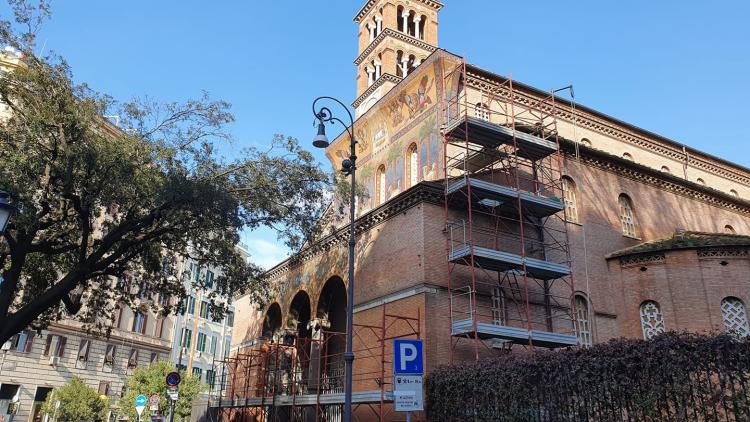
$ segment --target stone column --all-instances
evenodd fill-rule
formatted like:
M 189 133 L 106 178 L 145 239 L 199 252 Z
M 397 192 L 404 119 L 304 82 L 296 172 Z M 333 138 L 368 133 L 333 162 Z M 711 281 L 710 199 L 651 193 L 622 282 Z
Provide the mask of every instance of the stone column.
M 408 57 L 403 57 L 401 61 L 401 67 L 403 76 L 406 77 L 408 73 Z
M 406 34 L 408 34 L 408 22 L 409 12 L 405 11 L 402 13 L 403 23 L 403 32 Z
M 375 70 L 369 66 L 367 66 L 366 69 L 366 71 L 368 75 L 368 87 L 372 85 L 374 82 L 374 76 Z
M 374 60 L 375 69 L 375 73 L 374 80 L 376 81 L 380 78 L 382 69 L 382 65 L 380 61 L 376 59 L 377 60 Z
M 376 35 L 375 36 L 375 31 L 376 27 L 375 24 L 369 23 L 368 22 L 367 26 L 369 33 L 369 41 L 372 42 L 373 42 Z
M 421 19 L 422 21 L 422 16 L 415 16 L 414 24 L 415 32 L 414 30 L 415 36 L 415 38 L 420 39 L 420 28 L 419 30 Z
M 374 18 L 376 22 L 376 36 L 382 33 L 382 28 L 383 18 L 380 16 L 378 15 L 374 17 Z

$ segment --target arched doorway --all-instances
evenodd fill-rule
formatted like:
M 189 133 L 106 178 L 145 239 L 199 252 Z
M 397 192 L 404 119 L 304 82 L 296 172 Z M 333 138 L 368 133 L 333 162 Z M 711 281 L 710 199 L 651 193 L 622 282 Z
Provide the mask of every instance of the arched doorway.
M 346 286 L 341 278 L 334 276 L 327 281 L 322 289 L 317 303 L 316 316 L 323 324 L 316 324 L 316 328 L 321 327 L 322 333 L 312 332 L 313 337 L 319 336 L 322 340 L 321 349 L 322 358 L 321 363 L 323 367 L 321 372 L 327 379 L 325 385 L 328 392 L 343 393 L 344 369 L 344 355 L 346 343 L 347 305 L 347 297 Z
M 317 304 L 316 317 L 322 319 L 328 320 L 330 323 L 329 331 L 340 333 L 346 332 L 346 322 L 347 296 L 345 284 L 341 278 L 334 276 L 329 279 L 325 284 L 322 290 Z
M 308 294 L 304 291 L 299 291 L 292 300 L 287 321 L 287 328 L 296 331 L 298 336 L 301 338 L 308 338 L 310 331 L 308 327 L 311 316 L 311 302 Z
M 261 336 L 267 339 L 271 339 L 276 331 L 278 331 L 281 327 L 282 319 L 281 306 L 275 302 L 269 306 L 264 317 Z

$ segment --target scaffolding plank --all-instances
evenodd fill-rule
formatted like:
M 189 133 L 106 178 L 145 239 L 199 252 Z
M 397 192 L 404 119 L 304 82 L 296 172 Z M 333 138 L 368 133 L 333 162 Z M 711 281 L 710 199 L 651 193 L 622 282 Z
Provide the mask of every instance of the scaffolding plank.
M 309 394 L 299 395 L 294 396 L 288 395 L 280 395 L 265 397 L 253 397 L 245 399 L 224 399 L 220 401 L 218 408 L 234 408 L 268 406 L 310 406 L 319 403 L 322 405 L 343 404 L 345 397 L 344 393 Z M 381 399 L 381 390 L 370 390 L 368 391 L 352 391 L 352 403 L 379 403 Z M 387 392 L 384 395 L 384 401 L 390 402 L 393 398 L 391 393 Z
M 521 270 L 525 261 L 528 276 L 541 280 L 546 280 L 564 277 L 571 273 L 569 266 L 529 257 L 523 257 L 512 253 L 474 246 L 473 251 L 475 266 L 480 268 L 484 268 L 496 271 Z M 472 246 L 465 245 L 460 247 L 452 249 L 448 256 L 450 262 L 468 265 L 468 259 L 472 252 Z
M 528 345 L 530 343 L 535 346 L 551 348 L 573 346 L 577 344 L 577 339 L 575 335 L 562 333 L 557 333 L 538 330 L 530 330 L 523 328 L 481 322 L 477 322 L 477 337 L 484 340 L 491 339 L 501 339 L 516 344 Z M 452 336 L 469 336 L 473 338 L 473 319 L 464 319 L 452 321 Z
M 506 126 L 495 124 L 479 118 L 463 115 L 451 120 L 446 129 L 446 135 L 458 139 L 463 139 L 468 135 L 469 142 L 490 148 L 495 148 L 502 144 L 513 145 L 514 132 L 517 147 L 521 156 L 535 161 L 557 152 L 557 145 L 553 142 L 528 133 L 522 132 Z
M 448 187 L 448 193 L 450 194 L 470 186 L 476 203 L 482 199 L 489 199 L 497 201 L 501 203 L 509 203 L 516 206 L 516 200 L 520 197 L 522 203 L 523 211 L 534 215 L 538 217 L 546 217 L 557 213 L 563 210 L 563 206 L 562 201 L 558 198 L 547 198 L 525 191 L 519 192 L 514 188 L 473 178 L 463 178 L 456 181 Z

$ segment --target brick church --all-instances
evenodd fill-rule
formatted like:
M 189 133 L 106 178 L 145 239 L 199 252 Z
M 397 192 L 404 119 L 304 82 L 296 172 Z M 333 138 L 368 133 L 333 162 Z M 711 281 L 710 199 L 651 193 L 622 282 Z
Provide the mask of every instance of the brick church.
M 443 5 L 437 0 L 368 0 L 354 18 L 359 28 L 354 132 L 357 143 L 357 182 L 364 194 L 357 198 L 354 310 L 354 401 L 357 420 L 397 420 L 392 408 L 391 339 L 423 338 L 426 371 L 447 363 L 544 348 L 585 347 L 619 337 L 648 339 L 666 330 L 723 331 L 749 335 L 746 305 L 750 299 L 750 170 L 569 101 L 570 87 L 545 91 L 490 72 L 438 47 L 438 16 Z M 267 272 L 274 293 L 262 309 L 241 296 L 234 303 L 237 315 L 233 335 L 233 355 L 223 363 L 226 376 L 211 407 L 226 420 L 339 420 L 343 394 L 343 355 L 346 327 L 348 217 L 339 215 L 334 203 L 321 223 L 328 228 L 323 235 Z M 334 169 L 348 156 L 349 139 L 345 132 L 325 150 Z

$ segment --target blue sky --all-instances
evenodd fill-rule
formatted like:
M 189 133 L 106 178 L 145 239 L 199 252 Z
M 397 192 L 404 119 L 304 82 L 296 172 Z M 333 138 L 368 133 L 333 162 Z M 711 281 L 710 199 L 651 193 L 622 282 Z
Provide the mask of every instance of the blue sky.
M 750 24 L 750 2 L 658 1 L 602 2 L 594 0 L 517 2 L 501 0 L 446 0 L 440 16 L 440 46 L 494 72 L 505 75 L 512 71 L 513 78 L 546 90 L 574 83 L 577 101 L 607 114 L 750 168 L 750 133 L 745 124 L 750 118 Z M 40 36 L 39 45 L 64 55 L 71 64 L 76 79 L 122 100 L 142 94 L 164 102 L 198 96 L 202 90 L 232 103 L 237 122 L 231 127 L 239 146 L 266 144 L 276 132 L 294 136 L 307 144 L 314 134 L 310 102 L 319 95 L 332 95 L 350 104 L 356 93 L 354 58 L 357 53 L 357 27 L 351 20 L 365 0 L 183 1 L 130 0 L 125 2 L 52 0 L 53 15 Z M 286 251 L 276 243 L 274 233 L 263 231 L 244 236 L 257 262 L 268 266 L 283 258 Z

